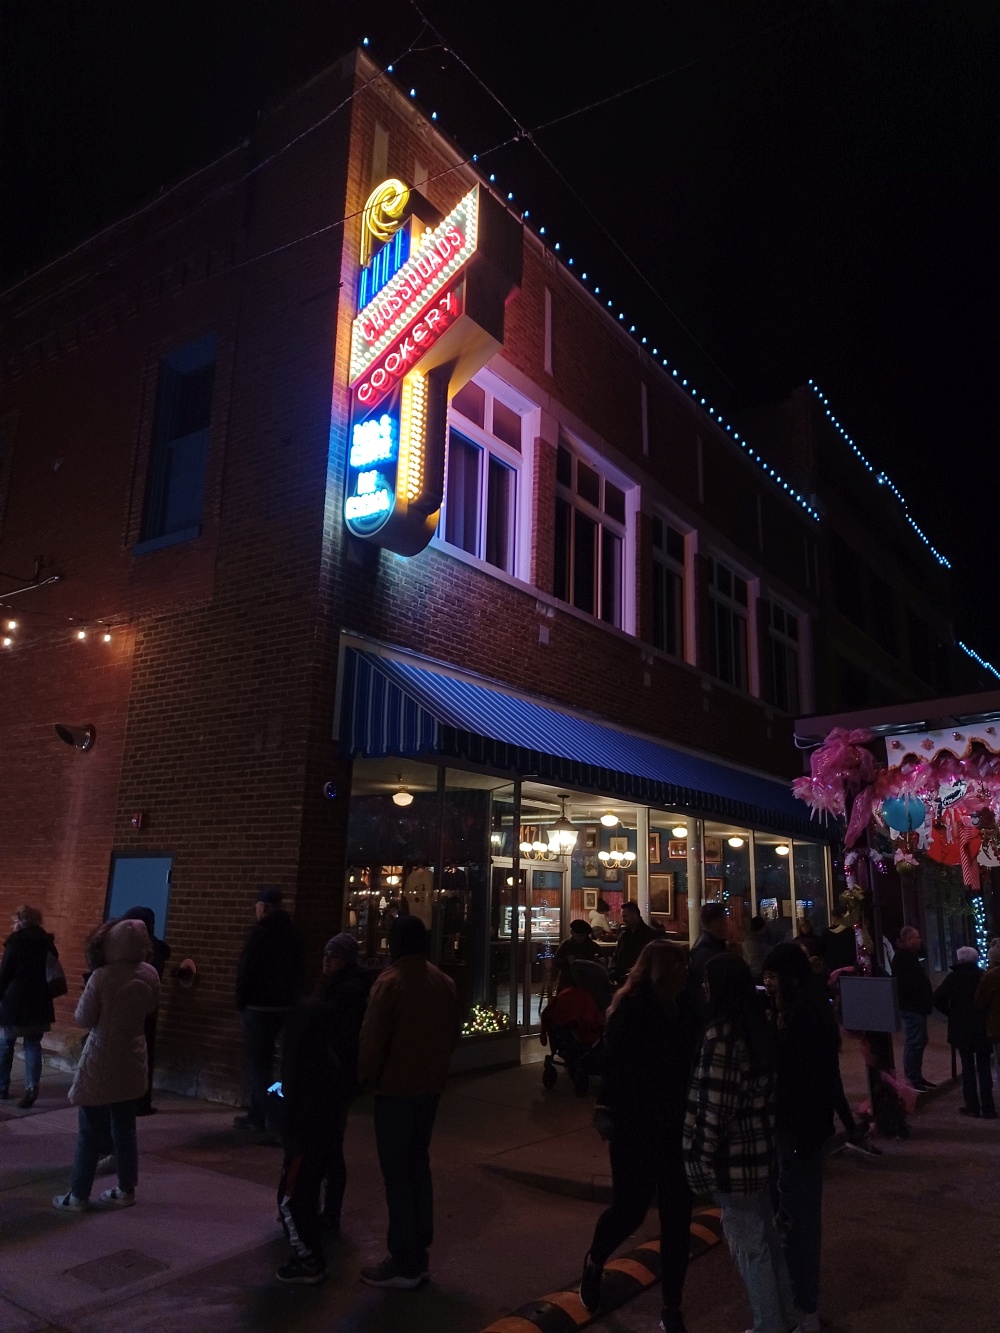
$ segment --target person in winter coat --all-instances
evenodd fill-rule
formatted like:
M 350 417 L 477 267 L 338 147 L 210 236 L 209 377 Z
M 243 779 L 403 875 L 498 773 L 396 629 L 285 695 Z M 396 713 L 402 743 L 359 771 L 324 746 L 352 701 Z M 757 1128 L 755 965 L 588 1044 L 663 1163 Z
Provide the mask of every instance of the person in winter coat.
M 121 918 L 140 920 L 146 927 L 151 946 L 151 961 L 161 982 L 166 964 L 171 956 L 170 945 L 155 935 L 155 915 L 151 908 L 139 906 L 129 909 Z M 138 1117 L 153 1114 L 157 1109 L 151 1105 L 155 1059 L 155 1046 L 157 1026 L 157 1011 L 153 1010 L 147 1017 L 145 1033 L 146 1038 L 148 1078 L 146 1091 L 143 1097 L 138 1100 L 136 1113 Z
M 904 1076 L 916 1090 L 927 1091 L 937 1086 L 924 1078 L 922 1068 L 923 1052 L 928 1042 L 927 1016 L 933 1011 L 933 987 L 918 957 L 923 943 L 919 931 L 914 927 L 907 926 L 901 930 L 892 962 L 892 974 L 897 979 L 898 999 L 904 1034 L 903 1056 Z
M 762 977 L 764 959 L 772 947 L 766 932 L 766 924 L 763 918 L 758 915 L 751 918 L 748 931 L 741 948 L 742 956 L 749 968 L 755 984 L 760 984 Z
M 282 893 L 276 886 L 264 885 L 258 893 L 256 904 L 256 925 L 249 931 L 236 971 L 236 1005 L 241 1014 L 244 1040 L 244 1070 L 248 1110 L 234 1119 L 234 1128 L 262 1133 L 266 1128 L 267 1090 L 272 1081 L 277 1038 L 292 1007 L 305 991 L 304 952 L 300 936 L 290 916 L 282 907 Z
M 145 1089 L 147 1074 L 144 1028 L 147 1015 L 157 1006 L 160 984 L 155 970 L 148 961 L 149 939 L 143 922 L 130 920 L 114 923 L 103 938 L 103 964 L 91 974 L 74 1014 L 77 1026 L 90 1029 L 68 1097 L 71 1104 L 78 1107 L 78 1133 L 69 1192 L 53 1199 L 54 1206 L 63 1211 L 87 1211 L 100 1152 L 110 1133 L 118 1169 L 118 1185 L 100 1194 L 103 1203 L 124 1206 L 134 1205 L 138 1171 L 135 1105 Z
M 358 963 L 358 946 L 355 937 L 345 932 L 332 937 L 325 946 L 322 967 L 322 978 L 316 991 L 330 1012 L 329 1039 L 340 1068 L 339 1094 L 332 1118 L 331 1154 L 325 1180 L 326 1184 L 322 1218 L 325 1228 L 336 1235 L 340 1232 L 342 1208 L 347 1179 L 347 1170 L 343 1149 L 349 1107 L 360 1091 L 357 1071 L 360 1035 L 368 999 L 368 987 Z
M 726 952 L 729 926 L 727 910 L 722 902 L 713 901 L 704 904 L 701 910 L 700 919 L 702 930 L 692 949 L 688 981 L 689 993 L 703 1022 L 707 1019 L 707 1008 L 703 990 L 704 969 L 709 960 Z
M 360 1039 L 358 1078 L 375 1091 L 374 1126 L 380 1166 L 384 1179 L 389 1218 L 386 1258 L 380 1264 L 362 1269 L 361 1278 L 367 1285 L 408 1290 L 419 1287 L 428 1277 L 429 1249 L 433 1234 L 433 1201 L 429 1148 L 439 1098 L 461 1030 L 461 1014 L 454 982 L 427 960 L 428 932 L 419 917 L 403 916 L 394 921 L 389 934 L 391 965 L 382 971 L 371 990 Z
M 1000 939 L 994 939 L 990 944 L 988 951 L 988 971 L 981 980 L 977 989 L 975 1000 L 977 1007 L 983 1008 L 986 1013 L 987 1034 L 994 1047 L 994 1055 L 998 1078 L 1000 1080 Z
M 777 1052 L 773 1030 L 766 1019 L 746 963 L 735 955 L 721 954 L 705 963 L 704 978 L 707 1021 L 688 1096 L 683 1143 L 686 1173 L 692 1192 L 712 1193 L 721 1210 L 723 1230 L 746 1289 L 754 1318 L 753 1333 L 788 1333 L 794 1324 L 790 1286 L 783 1250 L 774 1219 L 770 1187 L 775 1142 Z
M 37 1098 L 42 1067 L 41 1038 L 54 1021 L 54 1009 L 47 977 L 47 959 L 50 954 L 58 958 L 53 937 L 42 929 L 42 915 L 37 909 L 24 905 L 16 909 L 12 920 L 13 932 L 6 940 L 0 970 L 0 1099 L 7 1100 L 16 1042 L 19 1037 L 23 1040 L 25 1071 L 25 1092 L 17 1104 L 22 1109 L 30 1108 Z
M 998 1118 L 993 1096 L 990 1062 L 991 1051 L 985 1012 L 975 1001 L 980 984 L 985 975 L 979 966 L 979 952 L 974 947 L 967 946 L 957 949 L 955 966 L 934 993 L 933 1005 L 948 1018 L 948 1042 L 959 1051 L 961 1059 L 964 1105 L 959 1108 L 960 1114 L 986 1118 Z
M 613 964 L 614 977 L 618 985 L 623 984 L 646 944 L 657 937 L 657 931 L 643 920 L 638 904 L 632 901 L 626 901 L 621 908 L 622 927 L 619 933 Z
M 605 1043 L 605 1071 L 595 1123 L 609 1142 L 613 1203 L 598 1219 L 584 1268 L 580 1289 L 581 1301 L 592 1313 L 600 1307 L 602 1270 L 614 1250 L 641 1224 L 656 1192 L 659 1207 L 663 1330 L 667 1333 L 684 1333 L 681 1302 L 688 1259 L 692 1199 L 686 1178 L 681 1150 L 686 1092 L 695 1050 L 697 1021 L 686 989 L 687 960 L 685 947 L 662 939 L 648 943 L 612 1002 Z
M 315 1286 L 327 1276 L 319 1211 L 321 1187 L 339 1146 L 342 1155 L 343 1132 L 340 1117 L 345 1098 L 344 1069 L 336 1050 L 336 1021 L 332 1004 L 318 998 L 300 1002 L 289 1015 L 285 1030 L 281 1067 L 280 1126 L 284 1160 L 278 1188 L 279 1215 L 292 1251 L 289 1261 L 277 1268 L 276 1277 L 284 1283 Z
M 821 1248 L 822 1185 L 825 1149 L 834 1132 L 834 1112 L 842 1094 L 839 1071 L 839 1032 L 825 984 L 815 976 L 806 953 L 794 941 L 777 945 L 765 959 L 763 977 L 770 1004 L 778 1051 L 776 1125 L 777 1169 L 777 1218 L 795 1303 L 804 1316 L 798 1324 L 799 1333 L 820 1333 L 818 1312 Z
M 854 928 L 844 917 L 840 911 L 833 909 L 830 914 L 830 924 L 821 934 L 819 947 L 820 953 L 829 972 L 833 973 L 844 968 L 854 968 L 857 964 L 857 949 Z

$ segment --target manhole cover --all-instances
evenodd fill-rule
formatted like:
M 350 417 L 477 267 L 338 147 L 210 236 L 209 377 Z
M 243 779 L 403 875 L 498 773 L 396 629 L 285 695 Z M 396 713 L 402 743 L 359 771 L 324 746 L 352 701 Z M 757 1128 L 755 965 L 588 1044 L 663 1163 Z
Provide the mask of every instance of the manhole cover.
M 169 1265 L 137 1251 L 123 1250 L 66 1270 L 65 1274 L 76 1278 L 102 1291 L 112 1290 L 139 1282 L 166 1270 Z

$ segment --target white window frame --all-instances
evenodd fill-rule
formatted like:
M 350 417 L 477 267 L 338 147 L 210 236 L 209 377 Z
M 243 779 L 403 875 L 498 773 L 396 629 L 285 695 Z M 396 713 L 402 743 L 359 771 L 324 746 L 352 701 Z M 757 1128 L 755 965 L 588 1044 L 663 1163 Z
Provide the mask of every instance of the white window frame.
M 793 709 L 787 709 L 777 702 L 773 701 L 776 708 L 793 716 L 802 712 L 803 690 L 803 615 L 783 600 L 769 595 L 768 599 L 769 606 L 767 630 L 769 659 L 772 650 L 771 645 L 772 640 L 793 651 L 795 655 L 795 681 L 798 698 Z M 785 617 L 796 621 L 797 636 L 794 640 L 784 632 L 775 628 L 773 621 L 773 608 L 778 608 Z M 765 664 L 761 664 L 762 673 L 765 668 L 770 671 L 772 664 L 770 660 Z M 769 683 L 773 693 L 773 678 Z
M 708 589 L 708 614 L 714 619 L 713 601 L 744 619 L 746 628 L 746 679 L 741 685 L 725 680 L 715 671 L 713 662 L 708 663 L 709 674 L 721 684 L 740 692 L 756 696 L 760 695 L 759 666 L 756 649 L 757 627 L 756 621 L 757 599 L 757 580 L 725 555 L 712 550 L 708 555 L 714 566 L 723 565 L 732 577 L 741 579 L 747 586 L 747 602 L 744 607 L 736 598 L 719 591 L 711 578 Z
M 530 575 L 531 541 L 531 511 L 534 444 L 540 425 L 540 408 L 490 371 L 483 369 L 471 380 L 485 391 L 484 427 L 465 417 L 449 403 L 444 498 L 433 545 L 494 575 L 528 582 Z M 448 462 L 452 430 L 483 451 L 479 482 L 479 538 L 477 551 L 473 553 L 448 542 L 445 536 L 447 529 Z M 513 531 L 509 536 L 513 567 L 507 571 L 485 560 L 489 464 L 490 455 L 512 470 L 512 513 L 509 520 Z M 497 399 L 521 417 L 521 450 L 516 450 L 492 434 L 493 404 Z
M 597 595 L 597 614 L 590 613 L 575 606 L 572 599 L 572 576 L 574 551 L 575 523 L 571 522 L 569 555 L 570 597 L 565 601 L 555 593 L 560 603 L 597 624 L 635 636 L 636 630 L 636 530 L 641 497 L 639 487 L 632 479 L 608 462 L 604 456 L 587 445 L 565 427 L 560 426 L 557 439 L 557 448 L 561 445 L 567 448 L 573 459 L 573 485 L 568 488 L 557 480 L 553 499 L 562 499 L 570 505 L 571 510 L 578 509 L 600 526 L 608 526 L 621 540 L 622 577 L 620 593 L 621 615 L 619 624 L 601 618 L 601 557 L 598 551 L 595 584 Z M 601 507 L 596 507 L 576 493 L 577 461 L 582 462 L 598 474 L 601 481 Z M 625 522 L 621 523 L 603 511 L 603 484 L 609 481 L 625 494 Z
M 693 533 L 687 525 L 679 521 L 668 512 L 657 506 L 650 514 L 650 520 L 657 520 L 680 535 L 684 548 L 683 563 L 679 565 L 667 552 L 658 550 L 650 538 L 653 565 L 659 564 L 681 578 L 681 640 L 678 653 L 672 653 L 667 649 L 654 644 L 658 651 L 663 652 L 679 661 L 690 661 L 693 636 L 692 602 L 690 585 L 694 561 Z

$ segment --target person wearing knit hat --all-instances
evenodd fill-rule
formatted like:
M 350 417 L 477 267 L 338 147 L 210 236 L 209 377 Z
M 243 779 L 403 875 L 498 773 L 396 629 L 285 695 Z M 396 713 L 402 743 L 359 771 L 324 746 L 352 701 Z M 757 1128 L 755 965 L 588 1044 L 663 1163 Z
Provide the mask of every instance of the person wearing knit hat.
M 993 1045 L 997 1081 L 1000 1083 L 1000 939 L 994 938 L 990 943 L 988 950 L 988 971 L 980 981 L 975 996 L 975 1005 L 985 1011 L 988 1038 Z
M 954 966 L 934 994 L 934 1006 L 948 1018 L 948 1042 L 958 1050 L 961 1059 L 964 1106 L 959 1107 L 959 1114 L 992 1119 L 997 1117 L 993 1094 L 990 1064 L 991 1051 L 985 1008 L 977 1005 L 977 993 L 985 975 L 979 965 L 979 951 L 970 945 L 958 948 Z
M 826 988 L 813 972 L 806 952 L 795 943 L 785 942 L 772 949 L 763 960 L 763 981 L 769 998 L 778 1047 L 776 1139 L 778 1208 L 777 1220 L 796 1306 L 804 1313 L 797 1328 L 804 1333 L 818 1333 L 820 1325 L 818 1313 L 822 1231 L 821 1226 L 823 1173 L 826 1147 L 834 1132 L 834 1114 L 841 1088 L 839 1072 L 839 1034 Z

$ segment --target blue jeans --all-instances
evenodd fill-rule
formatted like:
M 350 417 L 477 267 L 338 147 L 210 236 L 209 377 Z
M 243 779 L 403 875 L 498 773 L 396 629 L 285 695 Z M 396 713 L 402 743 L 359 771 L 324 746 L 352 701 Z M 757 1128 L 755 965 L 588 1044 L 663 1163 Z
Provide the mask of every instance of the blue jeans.
M 777 1185 L 777 1225 L 782 1242 L 795 1303 L 804 1314 L 814 1314 L 818 1310 L 821 1254 L 821 1222 L 823 1171 L 825 1156 L 823 1146 L 811 1152 L 797 1151 L 787 1135 L 779 1132 L 777 1139 L 778 1174 Z
M 25 1089 L 37 1089 L 40 1082 L 42 1063 L 41 1037 L 23 1036 L 23 1043 L 25 1070 Z M 0 1092 L 8 1092 L 18 1030 L 12 1027 L 0 1028 Z
M 928 1043 L 927 1015 L 904 1011 L 901 1015 L 903 1032 L 903 1059 L 904 1075 L 909 1084 L 916 1085 L 923 1081 L 922 1066 L 923 1052 Z
M 249 1120 L 258 1127 L 263 1129 L 266 1123 L 267 1101 L 267 1090 L 273 1081 L 276 1043 L 287 1016 L 286 1010 L 255 1009 L 247 1007 L 241 1013 L 244 1042 L 244 1084 Z
M 117 1164 L 119 1189 L 129 1192 L 135 1189 L 138 1177 L 138 1152 L 136 1130 L 135 1102 L 130 1100 L 102 1106 L 82 1106 L 78 1108 L 78 1134 L 71 1176 L 71 1192 L 77 1199 L 88 1199 L 92 1189 L 99 1157 L 105 1152 L 108 1139 L 112 1142 Z
M 775 1225 L 769 1189 L 764 1189 L 751 1194 L 728 1194 L 717 1192 L 714 1197 L 722 1212 L 722 1226 L 731 1253 L 744 1284 L 754 1318 L 753 1333 L 787 1333 L 794 1323 L 791 1290 L 782 1245 Z
M 399 1272 L 408 1277 L 420 1276 L 427 1269 L 429 1248 L 433 1237 L 433 1198 L 429 1156 L 429 1148 L 438 1102 L 438 1095 L 412 1096 L 375 1096 L 374 1124 L 379 1162 L 384 1181 L 389 1217 L 387 1249 Z

